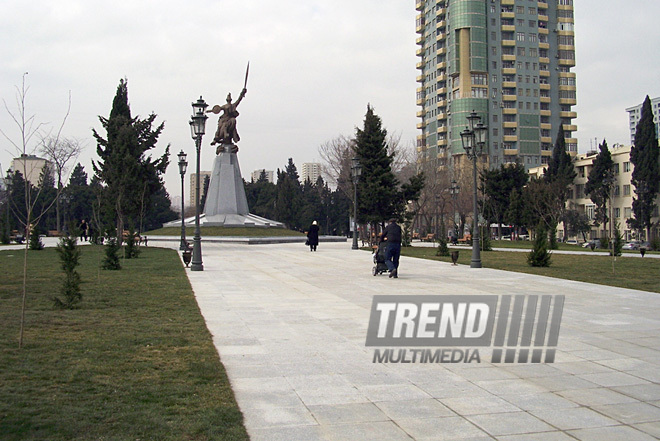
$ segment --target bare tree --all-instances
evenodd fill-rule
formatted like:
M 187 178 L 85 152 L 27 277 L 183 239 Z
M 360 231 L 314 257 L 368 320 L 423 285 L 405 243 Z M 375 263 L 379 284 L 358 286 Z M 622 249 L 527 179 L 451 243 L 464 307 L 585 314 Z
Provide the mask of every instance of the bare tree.
M 61 131 L 63 127 L 61 125 L 57 135 L 53 136 L 42 137 L 41 142 L 40 151 L 53 163 L 57 181 L 57 194 L 55 207 L 56 209 L 56 222 L 58 232 L 62 231 L 61 218 L 61 208 L 60 197 L 63 190 L 63 177 L 67 171 L 67 163 L 72 159 L 76 160 L 82 150 L 82 145 L 78 140 L 71 138 L 61 138 Z
M 23 74 L 21 87 L 16 86 L 16 110 L 12 111 L 3 99 L 3 103 L 6 111 L 18 129 L 18 139 L 11 138 L 5 131 L 0 130 L 0 132 L 21 156 L 25 158 L 27 154 L 35 151 L 34 138 L 42 134 L 42 129 L 46 124 L 36 122 L 35 115 L 27 115 L 26 99 L 29 89 L 25 81 L 27 72 Z M 24 205 L 25 211 L 14 209 L 14 213 L 27 234 L 34 230 L 42 218 L 55 202 L 57 196 L 39 212 L 35 212 L 35 207 L 43 187 L 39 186 L 33 192 L 33 186 L 27 178 L 27 161 L 23 159 L 22 164 L 24 180 Z M 18 346 L 22 349 L 25 324 L 25 315 L 27 292 L 27 277 L 28 267 L 27 260 L 29 241 L 26 239 L 24 251 L 22 296 L 19 338 Z M 60 127 L 60 133 L 69 113 L 68 109 Z
M 319 148 L 319 152 L 320 156 L 323 161 L 322 168 L 322 173 L 325 181 L 329 183 L 331 186 L 335 186 L 353 201 L 353 192 L 351 176 L 351 159 L 354 157 L 355 139 L 339 135 L 339 136 L 322 144 Z

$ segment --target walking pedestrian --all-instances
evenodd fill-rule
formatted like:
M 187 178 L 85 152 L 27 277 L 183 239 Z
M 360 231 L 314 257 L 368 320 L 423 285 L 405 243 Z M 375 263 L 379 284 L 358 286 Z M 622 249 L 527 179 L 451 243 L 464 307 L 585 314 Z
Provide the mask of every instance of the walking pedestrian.
M 310 251 L 316 251 L 319 241 L 319 227 L 317 221 L 313 221 L 311 225 L 307 234 L 308 242 L 310 247 Z
M 384 230 L 381 236 L 381 240 L 385 240 L 387 243 L 385 254 L 385 263 L 389 271 L 389 278 L 398 278 L 398 271 L 401 248 L 401 240 L 402 234 L 401 227 L 396 223 L 396 219 L 392 218 Z
M 80 224 L 79 226 L 80 232 L 80 236 L 81 242 L 87 240 L 88 238 L 88 225 L 85 219 L 83 219 Z

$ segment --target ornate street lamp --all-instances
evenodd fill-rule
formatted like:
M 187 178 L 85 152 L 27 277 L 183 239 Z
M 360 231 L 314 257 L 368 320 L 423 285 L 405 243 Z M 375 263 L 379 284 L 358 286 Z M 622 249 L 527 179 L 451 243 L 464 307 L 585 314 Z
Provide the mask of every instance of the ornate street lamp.
M 469 159 L 473 161 L 473 222 L 472 249 L 471 268 L 481 268 L 482 266 L 480 255 L 479 230 L 478 222 L 479 216 L 478 210 L 477 187 L 477 159 L 482 153 L 486 138 L 487 126 L 483 125 L 479 116 L 473 110 L 467 118 L 468 122 L 468 127 L 460 133 L 463 146 Z
M 184 178 L 187 168 L 188 164 L 186 160 L 187 156 L 185 152 L 182 149 L 178 156 L 179 161 L 178 162 L 179 170 L 181 177 L 181 203 L 182 207 L 181 214 L 181 235 L 180 250 L 186 250 L 185 221 L 185 206 L 184 201 L 185 197 L 184 188 Z
M 205 110 L 208 106 L 201 96 L 197 102 L 192 103 L 193 110 L 193 114 L 189 123 L 191 128 L 191 133 L 192 137 L 195 141 L 196 147 L 196 196 L 195 205 L 196 209 L 195 222 L 195 233 L 193 243 L 193 252 L 191 264 L 191 271 L 203 271 L 203 267 L 201 247 L 200 221 L 200 208 L 199 204 L 200 200 L 200 157 L 202 138 L 205 133 L 205 124 L 208 117 L 205 114 Z
M 353 229 L 353 238 L 352 249 L 356 250 L 360 248 L 358 248 L 357 223 L 357 185 L 362 171 L 362 167 L 360 163 L 358 158 L 352 158 L 351 173 L 352 179 L 354 186 L 354 206 Z

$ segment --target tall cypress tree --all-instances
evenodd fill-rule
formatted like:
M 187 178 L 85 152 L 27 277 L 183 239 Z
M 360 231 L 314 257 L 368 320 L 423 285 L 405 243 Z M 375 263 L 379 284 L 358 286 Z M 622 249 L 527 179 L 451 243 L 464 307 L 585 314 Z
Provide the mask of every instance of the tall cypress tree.
M 593 162 L 593 166 L 589 174 L 587 182 L 585 186 L 585 193 L 589 196 L 596 206 L 595 214 L 596 226 L 607 223 L 609 219 L 607 212 L 607 203 L 610 197 L 611 191 L 611 182 L 609 182 L 613 177 L 613 161 L 605 139 L 599 146 L 600 151 Z
M 387 131 L 383 128 L 381 118 L 374 113 L 372 106 L 368 105 L 362 129 L 356 128 L 356 142 L 355 153 L 362 167 L 362 171 L 358 188 L 358 221 L 375 224 L 386 220 L 391 217 L 400 215 L 402 210 L 402 201 L 398 188 L 399 183 L 392 170 L 393 155 L 388 154 L 386 141 Z
M 629 225 L 633 228 L 646 230 L 646 240 L 650 240 L 651 217 L 655 206 L 655 199 L 660 189 L 660 168 L 659 157 L 660 153 L 651 104 L 651 99 L 647 95 L 642 106 L 641 117 L 636 129 L 634 143 L 631 149 L 630 160 L 634 167 L 631 182 L 635 188 L 635 197 L 633 197 L 632 210 L 635 218 L 628 221 Z
M 566 151 L 566 147 L 564 130 L 562 124 L 560 124 L 552 155 L 545 171 L 544 180 L 549 186 L 550 194 L 552 200 L 548 201 L 550 205 L 556 206 L 560 211 L 549 225 L 550 242 L 550 246 L 553 250 L 557 248 L 555 233 L 558 221 L 556 220 L 563 218 L 565 210 L 565 204 L 569 197 L 570 193 L 570 188 L 577 174 L 576 174 L 570 154 Z
M 154 148 L 164 127 L 164 122 L 153 128 L 156 115 L 152 113 L 145 119 L 132 117 L 128 100 L 127 80 L 120 80 L 109 118 L 98 117 L 108 136 L 104 138 L 93 129 L 93 134 L 97 141 L 97 153 L 100 159 L 92 165 L 97 178 L 106 184 L 104 191 L 104 212 L 112 212 L 119 238 L 126 225 L 134 229 L 142 223 L 141 217 L 150 206 L 152 197 L 163 185 L 162 177 L 169 163 L 169 145 L 161 157 L 154 160 L 146 153 Z

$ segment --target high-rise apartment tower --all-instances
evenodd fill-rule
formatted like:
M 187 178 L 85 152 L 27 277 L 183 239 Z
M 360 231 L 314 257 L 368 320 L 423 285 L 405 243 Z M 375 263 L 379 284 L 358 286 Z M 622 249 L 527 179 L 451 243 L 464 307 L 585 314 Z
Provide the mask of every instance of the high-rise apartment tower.
M 576 126 L 572 122 L 577 116 L 573 109 L 576 104 L 576 78 L 571 69 L 575 64 L 573 0 L 416 0 L 418 57 L 417 98 L 420 135 L 416 138 L 421 161 L 435 161 L 438 167 L 451 166 L 459 155 L 464 155 L 460 134 L 467 124 L 466 117 L 473 109 L 488 127 L 487 147 L 490 167 L 498 167 L 503 163 L 521 162 L 528 168 L 547 163 L 559 129 L 559 123 L 563 125 L 567 149 L 573 155 L 577 153 Z

